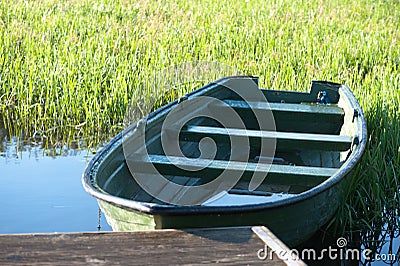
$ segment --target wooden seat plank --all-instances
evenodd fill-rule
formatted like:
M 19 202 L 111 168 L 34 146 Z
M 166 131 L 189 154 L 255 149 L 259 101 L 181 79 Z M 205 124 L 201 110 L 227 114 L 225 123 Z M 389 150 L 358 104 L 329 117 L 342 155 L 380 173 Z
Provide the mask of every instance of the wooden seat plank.
M 232 176 L 241 176 L 241 180 L 250 180 L 253 175 L 254 171 L 265 174 L 266 176 L 265 182 L 269 184 L 294 185 L 314 186 L 322 182 L 333 175 L 338 170 L 335 168 L 329 168 L 283 165 L 270 165 L 258 163 L 238 162 L 239 161 L 232 162 L 220 160 L 214 160 L 196 159 L 171 156 L 167 157 L 162 155 L 147 155 L 133 154 L 127 158 L 127 162 L 131 164 L 136 165 L 138 170 L 143 171 L 150 171 L 154 166 L 160 173 L 170 175 L 176 175 L 201 178 L 207 182 L 213 179 L 225 170 Z
M 216 112 L 224 111 L 225 108 L 232 108 L 244 119 L 246 119 L 246 124 L 251 128 L 256 129 L 258 124 L 254 116 L 254 112 L 262 116 L 262 112 L 270 110 L 274 117 L 276 128 L 279 131 L 312 133 L 333 134 L 339 133 L 344 121 L 344 111 L 340 107 L 333 105 L 318 105 L 294 103 L 258 102 L 248 102 L 237 100 L 224 100 L 225 104 L 221 103 L 211 107 Z
M 261 143 L 260 139 L 276 139 L 278 148 L 285 148 L 298 149 L 303 148 L 319 150 L 327 150 L 344 151 L 350 149 L 352 141 L 349 136 L 333 135 L 322 134 L 300 133 L 266 131 L 237 129 L 201 126 L 188 126 L 180 132 L 182 138 L 186 140 L 197 141 L 206 136 L 211 137 L 217 141 L 221 141 L 228 142 L 230 137 L 249 138 L 250 144 L 259 146 Z
M 256 110 L 270 110 L 274 112 L 288 112 L 306 114 L 311 114 L 318 115 L 322 114 L 327 115 L 343 116 L 344 112 L 342 108 L 332 105 L 315 105 L 307 104 L 285 103 L 263 102 L 248 102 L 236 100 L 225 100 L 224 102 L 231 107 L 239 109 L 249 109 Z

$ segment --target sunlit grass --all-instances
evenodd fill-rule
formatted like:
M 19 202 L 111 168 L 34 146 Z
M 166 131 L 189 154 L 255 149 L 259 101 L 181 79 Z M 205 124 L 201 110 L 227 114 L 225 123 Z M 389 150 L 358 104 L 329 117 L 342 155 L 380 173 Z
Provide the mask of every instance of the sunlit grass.
M 94 146 L 110 138 L 122 129 L 125 111 L 131 99 L 145 99 L 152 97 L 151 93 L 139 89 L 160 70 L 185 62 L 198 61 L 220 62 L 247 74 L 260 76 L 261 86 L 274 89 L 307 90 L 312 79 L 329 80 L 346 84 L 353 90 L 366 114 L 369 136 L 367 151 L 356 172 L 347 200 L 336 219 L 338 228 L 355 227 L 371 228 L 385 217 L 392 217 L 399 229 L 399 220 L 400 106 L 400 4 L 399 0 L 377 1 L 362 0 L 358 1 L 287 1 L 181 1 L 177 3 L 170 1 L 0 1 L 0 113 L 9 134 L 49 144 L 79 142 L 87 146 Z

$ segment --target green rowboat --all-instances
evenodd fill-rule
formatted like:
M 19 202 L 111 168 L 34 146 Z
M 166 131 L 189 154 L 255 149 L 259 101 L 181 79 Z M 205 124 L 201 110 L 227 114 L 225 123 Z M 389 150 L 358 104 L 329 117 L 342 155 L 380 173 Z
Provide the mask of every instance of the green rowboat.
M 109 142 L 89 163 L 83 175 L 83 184 L 86 191 L 97 198 L 99 205 L 114 231 L 158 229 L 265 225 L 289 246 L 294 246 L 306 240 L 331 219 L 343 201 L 344 191 L 349 181 L 349 175 L 364 151 L 367 136 L 364 115 L 352 92 L 347 86 L 325 81 L 313 81 L 309 93 L 259 89 L 257 76 L 234 76 L 217 80 L 166 105 L 126 129 Z

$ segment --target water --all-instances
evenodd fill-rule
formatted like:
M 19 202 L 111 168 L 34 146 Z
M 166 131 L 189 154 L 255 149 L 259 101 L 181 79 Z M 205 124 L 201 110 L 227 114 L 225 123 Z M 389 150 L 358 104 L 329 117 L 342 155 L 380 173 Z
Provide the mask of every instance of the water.
M 11 142 L 2 140 L 0 148 L 0 234 L 11 233 L 35 233 L 60 232 L 97 231 L 100 222 L 101 230 L 112 230 L 101 214 L 99 219 L 99 210 L 96 200 L 87 194 L 84 190 L 81 183 L 81 177 L 85 167 L 92 156 L 87 150 L 59 149 L 55 151 L 60 154 L 56 157 L 53 151 L 46 151 L 38 146 L 26 145 L 18 145 L 15 137 Z

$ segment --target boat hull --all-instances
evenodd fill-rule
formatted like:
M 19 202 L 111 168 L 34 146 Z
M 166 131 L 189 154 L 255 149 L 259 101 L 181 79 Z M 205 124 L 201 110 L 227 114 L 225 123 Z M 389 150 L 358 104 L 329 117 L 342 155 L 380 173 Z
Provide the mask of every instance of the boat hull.
M 155 197 L 145 193 L 132 174 L 128 161 L 136 159 L 139 164 L 152 164 L 153 161 L 142 160 L 138 157 L 127 157 L 123 150 L 123 133 L 118 135 L 96 155 L 86 168 L 82 181 L 87 192 L 97 198 L 100 207 L 114 231 L 154 230 L 171 228 L 178 229 L 214 227 L 249 226 L 266 226 L 289 246 L 295 247 L 308 239 L 333 218 L 338 208 L 344 201 L 352 170 L 360 158 L 364 150 L 366 141 L 366 125 L 363 113 L 354 96 L 348 88 L 339 84 L 324 82 L 314 82 L 310 93 L 271 91 L 263 91 L 269 101 L 274 103 L 275 116 L 279 138 L 277 142 L 277 153 L 288 159 L 297 159 L 296 164 L 286 165 L 275 165 L 273 170 L 269 171 L 266 180 L 268 189 L 260 192 L 274 194 L 279 199 L 259 203 L 243 204 L 209 205 L 205 202 L 188 206 L 164 202 Z M 193 174 L 189 171 L 176 171 L 164 162 L 163 154 L 156 154 L 152 157 L 159 168 L 170 175 L 182 177 Z M 149 118 L 156 132 L 160 132 L 156 125 L 163 120 L 162 115 L 177 107 L 180 102 L 176 101 L 150 114 Z M 334 101 L 333 105 L 319 106 L 312 102 L 320 90 L 328 90 L 330 99 Z M 262 104 L 251 103 L 244 106 L 236 99 L 226 101 L 241 112 L 242 117 L 247 117 L 246 107 L 261 108 Z M 194 126 L 185 129 L 192 141 L 198 141 L 198 135 L 202 136 L 205 126 Z M 213 94 L 216 82 L 187 95 L 194 98 L 208 93 Z M 240 80 L 241 86 L 252 83 L 255 77 L 231 77 L 221 81 Z M 221 142 L 225 142 L 223 130 L 214 130 L 208 135 Z M 220 160 L 208 167 L 209 174 L 218 171 L 226 166 Z M 257 145 L 257 138 L 269 138 L 265 131 L 258 135 L 253 135 L 251 145 Z M 244 134 L 254 134 L 240 129 L 233 132 L 239 137 Z M 286 187 L 296 189 L 278 192 L 273 189 Z M 140 124 L 132 125 L 129 130 L 136 132 Z M 152 185 L 160 185 L 150 178 Z M 287 156 L 288 150 L 292 151 L 291 157 Z M 249 162 L 250 166 L 261 164 Z M 243 174 L 240 182 L 246 181 Z M 279 198 L 282 194 L 291 196 Z M 237 170 L 231 168 L 233 174 Z M 289 132 L 294 127 L 293 133 Z

